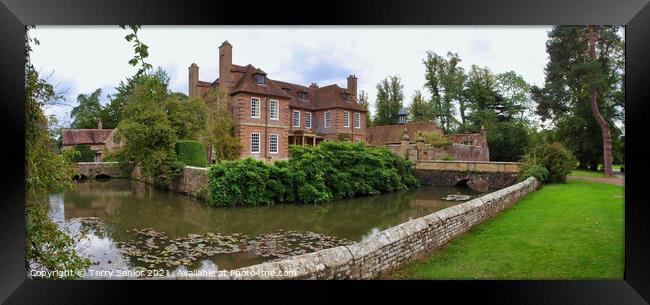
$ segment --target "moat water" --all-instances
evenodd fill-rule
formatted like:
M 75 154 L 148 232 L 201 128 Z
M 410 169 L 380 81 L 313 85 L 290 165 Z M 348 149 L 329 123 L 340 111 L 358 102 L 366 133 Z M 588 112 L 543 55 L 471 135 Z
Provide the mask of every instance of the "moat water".
M 277 204 L 272 206 L 224 208 L 210 207 L 188 196 L 159 190 L 140 182 L 124 179 L 90 180 L 77 181 L 74 189 L 50 195 L 50 216 L 77 238 L 77 249 L 80 254 L 90 258 L 93 271 L 113 271 L 117 272 L 138 270 L 146 275 L 158 275 L 145 270 L 158 270 L 167 275 L 199 270 L 228 270 L 327 248 L 354 243 L 390 227 L 462 202 L 441 200 L 449 194 L 469 194 L 472 198 L 481 195 L 468 188 L 444 187 L 424 187 L 407 191 L 341 200 L 323 204 Z

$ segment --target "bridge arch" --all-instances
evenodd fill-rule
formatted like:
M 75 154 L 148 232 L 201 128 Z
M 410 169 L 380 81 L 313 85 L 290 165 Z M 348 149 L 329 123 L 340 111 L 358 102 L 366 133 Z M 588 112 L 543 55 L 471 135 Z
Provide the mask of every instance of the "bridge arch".
M 125 164 L 121 164 L 117 162 L 79 162 L 75 164 L 76 172 L 72 178 L 76 177 L 80 179 L 92 178 L 99 179 L 116 178 L 129 177 L 132 170 L 132 166 Z
M 502 188 L 516 182 L 520 168 L 520 163 L 505 162 L 465 161 L 422 160 L 416 162 L 415 170 L 422 185 L 468 186 L 473 189 L 482 191 L 488 188 L 495 189 Z

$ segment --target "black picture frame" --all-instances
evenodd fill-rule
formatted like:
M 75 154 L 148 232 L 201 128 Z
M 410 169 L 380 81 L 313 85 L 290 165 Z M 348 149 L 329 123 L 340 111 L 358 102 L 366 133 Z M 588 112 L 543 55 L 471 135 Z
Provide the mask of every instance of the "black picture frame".
M 646 123 L 650 115 L 650 8 L 647 0 L 607 1 L 552 0 L 528 2 L 514 0 L 425 2 L 421 1 L 336 1 L 301 3 L 199 0 L 188 2 L 176 1 L 22 0 L 1 0 L 0 9 L 0 74 L 1 100 L 0 121 L 4 126 L 0 151 L 4 179 L 1 204 L 0 239 L 2 250 L 0 285 L 0 300 L 10 304 L 82 304 L 136 302 L 136 297 L 146 301 L 154 295 L 186 296 L 188 304 L 200 295 L 220 301 L 229 295 L 247 303 L 255 300 L 271 300 L 279 296 L 284 303 L 294 299 L 308 303 L 330 299 L 340 302 L 347 298 L 338 290 L 346 288 L 365 298 L 396 299 L 406 302 L 410 299 L 443 301 L 449 295 L 455 302 L 474 299 L 484 303 L 513 304 L 646 304 L 650 298 L 650 208 L 643 192 L 646 183 L 642 173 L 650 173 L 649 164 L 642 159 L 649 154 Z M 194 24 L 245 24 L 386 25 L 533 25 L 574 24 L 620 24 L 626 26 L 626 56 L 625 111 L 626 115 L 625 260 L 624 280 L 606 281 L 581 280 L 569 281 L 378 281 L 292 282 L 130 281 L 63 281 L 25 280 L 24 263 L 24 25 L 97 25 L 134 24 L 153 25 Z M 246 288 L 246 293 L 233 295 L 233 289 Z M 307 293 L 311 296 L 291 297 L 295 292 Z

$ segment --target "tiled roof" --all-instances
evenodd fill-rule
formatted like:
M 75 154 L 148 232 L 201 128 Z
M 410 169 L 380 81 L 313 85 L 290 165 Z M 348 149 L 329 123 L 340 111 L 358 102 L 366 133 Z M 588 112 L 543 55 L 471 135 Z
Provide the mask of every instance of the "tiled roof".
M 281 88 L 274 82 L 268 79 L 264 84 L 258 84 L 254 78 L 253 79 L 253 74 L 260 73 L 261 70 L 257 69 L 251 65 L 247 65 L 247 70 L 236 83 L 231 91 L 231 94 L 235 94 L 239 92 L 254 93 L 272 96 L 282 98 L 289 98 L 282 88 Z
M 271 80 L 280 86 L 286 93 L 290 97 L 289 102 L 289 106 L 292 108 L 300 108 L 310 110 L 316 110 L 316 99 L 314 94 L 311 88 L 305 86 L 276 80 Z M 305 92 L 307 95 L 307 99 L 301 99 L 297 96 L 299 92 Z
M 342 93 L 353 94 L 349 90 L 342 88 L 335 84 L 323 87 L 311 86 L 309 87 L 297 84 L 271 79 L 267 77 L 265 85 L 258 85 L 252 74 L 259 73 L 266 75 L 264 71 L 251 65 L 241 66 L 232 64 L 231 70 L 235 84 L 231 91 L 231 94 L 242 92 L 267 95 L 289 99 L 289 106 L 292 108 L 300 108 L 308 110 L 314 110 L 334 108 L 344 108 L 354 110 L 361 112 L 367 112 L 362 105 L 352 98 L 347 103 L 343 98 Z M 206 87 L 213 87 L 218 85 L 219 78 L 211 83 L 202 81 L 199 81 L 199 86 Z M 305 92 L 307 95 L 307 99 L 302 99 L 298 97 L 298 92 Z
M 323 87 L 308 87 L 296 84 L 275 80 L 271 80 L 284 89 L 289 89 L 287 93 L 290 97 L 289 104 L 291 108 L 300 108 L 314 110 L 333 108 L 344 108 L 364 112 L 366 111 L 362 106 L 352 99 L 348 103 L 344 100 L 341 94 L 345 93 L 352 94 L 347 89 L 339 87 L 335 84 Z M 299 92 L 303 92 L 307 93 L 307 99 L 301 99 L 298 95 Z
M 420 132 L 425 132 L 438 131 L 442 134 L 442 130 L 433 122 L 419 122 L 417 123 L 412 123 L 401 125 L 387 125 L 372 127 L 367 129 L 367 134 L 366 138 L 368 143 L 372 145 L 400 144 L 405 128 L 411 140 L 411 142 L 415 142 Z
M 91 145 L 104 144 L 106 140 L 114 129 L 62 129 L 62 145 Z

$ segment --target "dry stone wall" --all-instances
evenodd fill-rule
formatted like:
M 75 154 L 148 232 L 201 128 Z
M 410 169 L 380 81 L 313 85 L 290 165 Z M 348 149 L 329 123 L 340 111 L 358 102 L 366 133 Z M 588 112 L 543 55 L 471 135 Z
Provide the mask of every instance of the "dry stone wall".
M 370 279 L 378 277 L 407 263 L 423 257 L 441 248 L 450 241 L 476 225 L 487 221 L 513 205 L 520 199 L 538 188 L 540 182 L 531 177 L 524 181 L 472 200 L 407 222 L 380 232 L 358 243 L 347 246 L 341 246 L 307 254 L 292 257 L 275 262 L 270 262 L 237 269 L 220 277 L 224 279 Z

